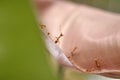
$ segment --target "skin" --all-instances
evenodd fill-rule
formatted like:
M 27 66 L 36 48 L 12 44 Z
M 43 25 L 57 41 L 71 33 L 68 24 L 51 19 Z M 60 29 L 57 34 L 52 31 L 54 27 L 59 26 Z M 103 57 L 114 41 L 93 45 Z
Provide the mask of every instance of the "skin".
M 120 59 L 119 61 L 120 55 L 120 15 L 115 13 L 109 12 L 100 9 L 94 8 L 86 5 L 78 4 L 80 5 L 69 2 L 63 1 L 54 1 L 56 0 L 48 1 L 39 1 L 37 0 L 36 2 L 38 14 L 37 14 L 39 18 L 38 17 L 39 22 L 41 20 L 44 25 L 45 23 L 46 27 L 46 28 L 49 33 L 49 35 L 48 35 L 52 40 L 62 51 L 68 60 L 69 60 L 73 67 L 83 72 L 101 74 L 106 76 L 115 77 L 119 78 L 120 72 Z M 61 61 L 59 62 L 62 62 L 62 60 L 58 57 Z M 38 15 L 40 14 L 41 16 Z

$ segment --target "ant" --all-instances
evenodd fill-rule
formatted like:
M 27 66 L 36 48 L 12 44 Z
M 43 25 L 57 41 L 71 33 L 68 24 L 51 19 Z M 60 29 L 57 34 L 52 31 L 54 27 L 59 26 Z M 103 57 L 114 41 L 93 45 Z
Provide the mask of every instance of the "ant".
M 74 47 L 72 51 L 71 50 L 71 55 L 66 58 L 71 59 L 73 57 L 74 53 L 77 48 L 78 47 Z
M 46 25 L 40 25 L 41 29 L 45 31 L 46 32 L 49 37 L 50 35 L 50 31 L 49 33 L 46 27 Z M 62 33 L 57 37 L 55 38 L 57 39 L 54 41 L 56 45 L 58 43 L 60 39 L 63 35 Z
M 100 65 L 100 61 L 98 59 L 94 59 L 95 64 L 98 69 L 102 68 L 101 67 Z
M 89 69 L 86 69 L 86 72 L 91 72 L 96 70 L 93 68 Z
M 40 25 L 41 29 L 45 31 L 46 33 L 47 31 L 47 35 L 51 35 L 50 34 L 47 29 L 46 26 L 47 25 Z
M 71 52 L 71 56 L 73 56 L 75 51 L 76 51 L 77 47 L 74 47 L 72 51 Z
M 63 36 L 62 32 L 58 37 L 56 37 L 55 43 L 57 44 L 62 36 Z

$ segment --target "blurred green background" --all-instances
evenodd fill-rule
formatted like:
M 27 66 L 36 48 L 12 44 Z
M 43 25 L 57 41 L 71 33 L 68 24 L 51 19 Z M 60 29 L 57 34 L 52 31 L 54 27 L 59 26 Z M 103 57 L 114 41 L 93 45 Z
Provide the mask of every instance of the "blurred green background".
M 71 0 L 74 2 L 85 4 L 95 7 L 103 9 L 108 11 L 117 12 L 115 13 L 120 13 L 120 0 Z
M 64 80 L 91 80 L 102 80 L 100 79 L 110 80 L 106 78 L 101 78 L 97 76 L 93 76 L 86 74 L 82 74 L 77 71 L 69 69 L 70 68 L 64 68 L 60 69 L 61 70 L 62 70 L 60 74 L 58 73 L 57 75 L 57 68 L 59 72 L 59 67 L 56 62 L 50 58 L 46 51 L 42 40 L 40 36 L 40 32 L 37 25 L 33 11 L 33 8 L 31 4 L 30 0 L 0 0 L 0 80 L 58 80 L 63 79 L 59 77 L 64 77 Z M 97 5 L 97 7 L 99 7 L 98 5 L 103 8 L 108 8 L 104 6 L 108 6 L 108 2 L 105 0 L 81 0 L 83 4 L 84 3 Z M 120 4 L 120 0 L 108 0 L 111 1 L 109 4 L 109 10 L 113 11 L 118 12 L 120 11 Z M 104 1 L 106 2 L 101 2 Z M 96 3 L 98 4 L 93 4 Z M 52 65 L 52 69 L 51 67 Z
M 40 33 L 37 24 L 35 20 L 35 16 L 33 15 L 32 6 L 30 2 L 30 0 L 0 0 L 0 80 L 56 80 L 56 78 L 53 74 L 52 76 L 52 72 L 47 62 L 46 54 L 44 54 L 44 47 L 42 41 L 41 37 L 40 39 Z

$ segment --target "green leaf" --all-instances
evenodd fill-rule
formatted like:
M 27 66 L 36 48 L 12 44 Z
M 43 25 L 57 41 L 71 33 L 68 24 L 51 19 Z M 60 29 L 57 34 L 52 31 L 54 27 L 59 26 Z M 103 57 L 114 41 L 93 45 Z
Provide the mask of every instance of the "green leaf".
M 46 56 L 44 50 L 44 46 L 41 39 L 39 30 L 37 24 L 35 20 L 35 16 L 33 14 L 32 8 L 29 1 L 31 0 L 1 0 L 0 3 L 0 80 L 56 80 L 56 76 L 55 78 L 52 74 L 52 72 L 47 62 Z

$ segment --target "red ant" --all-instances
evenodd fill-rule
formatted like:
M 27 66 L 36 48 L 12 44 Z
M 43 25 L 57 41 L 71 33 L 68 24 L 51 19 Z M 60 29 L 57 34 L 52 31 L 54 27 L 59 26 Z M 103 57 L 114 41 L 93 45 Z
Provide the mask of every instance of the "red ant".
M 58 37 L 56 37 L 55 43 L 57 44 L 62 36 L 63 36 L 62 32 Z
M 71 59 L 72 58 L 74 54 L 76 49 L 78 48 L 76 47 L 75 46 L 71 52 L 71 55 L 66 58 Z
M 71 56 L 73 56 L 77 48 L 78 47 L 74 47 L 72 51 L 71 52 Z
M 100 65 L 100 61 L 98 59 L 94 59 L 95 64 L 98 69 L 102 68 L 101 67 Z
M 47 31 L 47 35 L 51 35 L 50 34 L 47 29 L 46 26 L 47 25 L 40 25 L 41 29 L 45 31 L 46 33 Z

